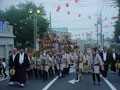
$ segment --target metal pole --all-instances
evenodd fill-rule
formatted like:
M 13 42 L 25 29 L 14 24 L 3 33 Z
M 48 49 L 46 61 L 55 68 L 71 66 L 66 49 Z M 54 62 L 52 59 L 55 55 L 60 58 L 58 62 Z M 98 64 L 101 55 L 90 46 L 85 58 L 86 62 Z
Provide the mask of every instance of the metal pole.
M 102 13 L 100 13 L 100 22 L 101 30 L 100 28 L 101 36 L 100 34 L 101 40 L 101 46 L 103 46 L 103 42 L 102 33 Z
M 103 48 L 104 46 L 104 34 L 102 35 L 103 37 Z
M 50 30 L 52 28 L 52 24 L 51 17 L 51 11 L 50 13 Z
M 37 32 L 36 34 L 37 30 L 37 16 L 35 12 L 34 17 L 34 50 L 36 50 L 36 36 Z

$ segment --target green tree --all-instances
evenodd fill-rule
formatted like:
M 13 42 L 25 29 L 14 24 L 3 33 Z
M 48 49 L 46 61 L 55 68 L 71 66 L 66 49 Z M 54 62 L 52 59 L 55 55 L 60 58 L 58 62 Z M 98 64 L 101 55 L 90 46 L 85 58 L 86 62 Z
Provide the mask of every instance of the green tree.
M 34 14 L 38 9 L 40 10 L 40 14 L 37 15 L 37 22 L 38 22 L 37 26 L 38 26 L 40 31 L 38 32 L 42 33 L 46 31 L 49 25 L 48 20 L 45 18 L 46 14 L 44 7 L 41 5 L 40 5 L 37 7 L 35 3 L 31 2 L 27 2 L 25 3 L 20 3 L 20 4 L 16 6 L 12 6 L 8 9 L 7 9 L 4 11 L 0 11 L 0 19 L 4 21 L 5 20 L 9 20 L 10 25 L 14 26 L 13 27 L 14 33 L 16 37 L 15 40 L 15 46 L 16 44 L 16 43 L 21 42 L 23 46 L 24 44 L 25 46 L 25 44 L 28 40 L 31 43 L 33 43 L 33 36 L 34 22 L 33 18 L 34 18 L 33 14 L 30 14 L 29 11 L 32 10 Z M 42 39 L 43 35 L 43 33 L 41 36 Z
M 116 23 L 114 27 L 115 27 L 114 36 L 114 42 L 119 43 L 120 43 L 120 41 L 118 37 L 119 35 L 120 37 L 120 21 L 116 21 L 115 23 Z M 119 12 L 118 17 L 120 20 L 120 0 L 117 0 L 117 4 L 116 4 L 119 8 Z

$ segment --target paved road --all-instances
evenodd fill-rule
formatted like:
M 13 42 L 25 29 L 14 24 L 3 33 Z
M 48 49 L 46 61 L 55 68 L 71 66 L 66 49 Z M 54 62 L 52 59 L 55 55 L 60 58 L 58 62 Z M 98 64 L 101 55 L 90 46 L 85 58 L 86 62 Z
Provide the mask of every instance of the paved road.
M 9 80 L 0 81 L 0 90 L 41 90 L 49 84 L 50 85 L 51 83 L 51 85 L 48 90 L 112 90 L 106 82 L 102 79 L 102 85 L 98 86 L 99 85 L 93 85 L 92 83 L 92 79 L 91 75 L 83 75 L 82 81 L 74 84 L 69 83 L 68 81 L 69 81 L 75 78 L 75 73 L 71 73 L 70 75 L 64 78 L 61 78 L 53 81 L 53 80 L 55 77 L 48 80 L 49 81 L 43 82 L 42 80 L 38 80 L 32 79 L 27 81 L 27 83 L 24 88 L 20 88 L 20 87 L 16 85 L 17 86 L 8 86 L 8 84 Z M 119 78 L 118 74 L 113 74 L 109 73 L 108 82 L 109 82 L 117 89 L 116 90 L 120 90 L 120 76 Z M 52 80 L 52 84 L 51 82 Z M 46 90 L 45 88 L 44 90 Z M 116 89 L 114 89 L 112 89 L 114 90 Z

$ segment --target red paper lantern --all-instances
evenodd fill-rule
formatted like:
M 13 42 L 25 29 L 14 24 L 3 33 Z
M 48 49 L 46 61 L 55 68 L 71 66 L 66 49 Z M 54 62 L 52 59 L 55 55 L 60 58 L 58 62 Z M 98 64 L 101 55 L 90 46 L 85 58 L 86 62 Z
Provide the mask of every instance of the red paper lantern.
M 97 20 L 100 20 L 100 17 L 97 17 Z
M 88 36 L 88 33 L 86 33 L 86 36 Z
M 108 20 L 107 16 L 105 19 L 106 20 Z
M 79 14 L 78 17 L 81 17 L 81 14 Z
M 64 6 L 69 7 L 69 3 L 65 3 L 67 4 Z
M 57 9 L 60 10 L 61 9 L 61 5 L 60 7 L 59 5 Z
M 58 11 L 60 10 L 56 9 L 57 12 L 60 12 Z
M 77 37 L 77 35 L 74 36 Z
M 119 18 L 117 18 L 117 21 L 119 21 Z
M 88 16 L 88 19 L 91 19 L 91 16 Z
M 110 23 L 113 24 L 113 22 Z
M 68 11 L 67 14 L 70 15 L 70 11 Z
M 80 2 L 78 1 L 80 0 L 75 0 L 76 3 Z
M 117 18 L 113 17 L 113 21 L 114 20 Z

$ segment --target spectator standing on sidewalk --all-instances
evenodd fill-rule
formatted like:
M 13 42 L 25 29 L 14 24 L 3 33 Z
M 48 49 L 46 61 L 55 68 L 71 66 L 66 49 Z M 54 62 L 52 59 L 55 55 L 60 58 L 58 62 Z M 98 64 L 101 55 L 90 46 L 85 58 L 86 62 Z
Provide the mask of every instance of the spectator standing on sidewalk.
M 2 59 L 0 57 L 0 76 L 2 77 L 3 76 L 2 73 Z
M 7 59 L 3 58 L 2 63 L 3 69 L 3 73 L 5 79 L 7 77 L 6 70 L 6 60 Z

